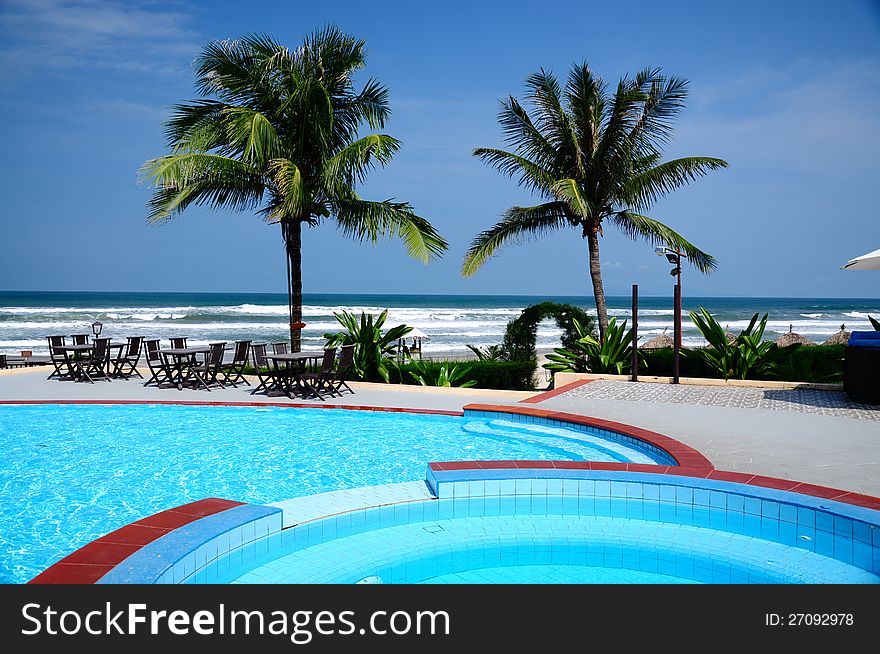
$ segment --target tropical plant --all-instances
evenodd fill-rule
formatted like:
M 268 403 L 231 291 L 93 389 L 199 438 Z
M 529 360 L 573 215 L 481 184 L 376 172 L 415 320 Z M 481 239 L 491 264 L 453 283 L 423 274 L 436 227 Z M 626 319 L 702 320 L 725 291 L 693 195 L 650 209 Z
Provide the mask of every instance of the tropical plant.
M 383 332 L 382 328 L 387 318 L 388 311 L 386 310 L 376 317 L 371 314 L 361 313 L 360 318 L 349 312 L 333 313 L 336 319 L 345 330 L 338 333 L 325 333 L 326 347 L 354 345 L 354 369 L 358 376 L 365 381 L 380 381 L 389 382 L 389 368 L 395 365 L 393 358 L 397 342 L 412 330 L 412 326 L 400 325 Z
M 698 312 L 689 312 L 690 317 L 708 343 L 710 347 L 682 351 L 683 356 L 701 360 L 710 368 L 714 370 L 724 379 L 736 378 L 741 379 L 772 376 L 778 373 L 779 366 L 791 356 L 801 345 L 795 344 L 781 349 L 774 343 L 762 340 L 768 317 L 766 313 L 759 321 L 757 313 L 753 315 L 749 324 L 732 342 L 728 340 L 725 331 L 706 308 L 701 307 Z
M 578 321 L 574 322 L 580 337 L 571 348 L 555 348 L 553 354 L 546 356 L 550 363 L 543 364 L 543 368 L 556 372 L 584 372 L 622 374 L 631 367 L 632 347 L 632 330 L 626 330 L 626 320 L 618 326 L 616 318 L 611 318 L 603 340 L 599 341 L 589 330 Z
M 479 361 L 496 361 L 505 360 L 504 351 L 501 345 L 490 345 L 481 348 L 467 343 L 466 347 L 470 349 L 476 356 Z
M 501 347 L 508 360 L 535 360 L 537 355 L 536 350 L 536 337 L 538 324 L 546 318 L 554 318 L 558 327 L 562 330 L 561 343 L 563 348 L 570 348 L 584 334 L 579 334 L 574 325 L 576 320 L 589 333 L 595 333 L 595 321 L 582 309 L 574 305 L 547 301 L 529 306 L 522 310 L 521 314 L 507 324 Z
M 192 205 L 206 205 L 213 209 L 254 210 L 269 223 L 279 224 L 286 252 L 291 347 L 298 352 L 302 322 L 301 250 L 303 225 L 314 227 L 329 219 L 347 237 L 375 243 L 382 237 L 400 237 L 408 254 L 426 263 L 447 249 L 447 242 L 407 202 L 364 200 L 355 190 L 375 165 L 386 166 L 402 144 L 390 135 L 375 133 L 358 137 L 360 128 L 381 129 L 390 113 L 386 87 L 371 78 L 358 90 L 352 75 L 366 64 L 364 42 L 330 26 L 306 36 L 301 46 L 291 50 L 264 34 L 208 43 L 195 61 L 197 99 L 176 105 L 172 117 L 165 123 L 169 154 L 145 162 L 140 175 L 155 187 L 147 218 L 152 222 L 168 221 Z
M 412 360 L 409 366 L 410 375 L 423 386 L 442 387 L 451 387 L 455 386 L 464 388 L 476 386 L 476 380 L 462 381 L 470 371 L 469 367 L 462 366 L 458 363 L 444 362 L 439 368 L 432 366 L 429 362 Z
M 623 77 L 612 95 L 605 82 L 584 63 L 572 67 L 564 91 L 554 74 L 541 70 L 526 79 L 529 109 L 512 96 L 502 101 L 498 119 L 511 151 L 493 148 L 477 148 L 472 154 L 505 175 L 518 178 L 519 185 L 539 196 L 544 202 L 530 207 L 513 206 L 504 212 L 500 221 L 475 237 L 463 261 L 462 275 L 471 276 L 506 244 L 567 227 L 575 228 L 587 242 L 589 266 L 600 331 L 603 339 L 609 324 L 600 267 L 599 244 L 604 222 L 609 221 L 633 239 L 642 238 L 655 245 L 662 244 L 682 253 L 696 269 L 707 274 L 717 266 L 714 258 L 692 244 L 668 226 L 643 214 L 661 197 L 713 170 L 729 165 L 719 158 L 689 157 L 661 162 L 661 151 L 671 138 L 673 120 L 684 106 L 688 82 L 678 77 L 664 77 L 659 69 L 644 69 L 631 78 Z

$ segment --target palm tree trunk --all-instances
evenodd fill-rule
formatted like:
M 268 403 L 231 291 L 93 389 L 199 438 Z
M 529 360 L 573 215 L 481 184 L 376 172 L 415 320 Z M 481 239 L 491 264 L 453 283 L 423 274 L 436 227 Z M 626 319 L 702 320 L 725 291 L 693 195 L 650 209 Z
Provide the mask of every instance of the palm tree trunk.
M 285 245 L 287 265 L 289 315 L 290 343 L 292 352 L 299 352 L 301 348 L 301 329 L 297 324 L 302 322 L 302 316 L 301 237 L 302 222 L 297 219 L 282 222 L 282 233 Z
M 604 340 L 604 336 L 608 326 L 608 316 L 605 295 L 601 275 L 599 252 L 598 226 L 587 229 L 586 237 L 588 241 L 589 259 L 589 267 L 597 313 L 600 336 L 600 340 Z

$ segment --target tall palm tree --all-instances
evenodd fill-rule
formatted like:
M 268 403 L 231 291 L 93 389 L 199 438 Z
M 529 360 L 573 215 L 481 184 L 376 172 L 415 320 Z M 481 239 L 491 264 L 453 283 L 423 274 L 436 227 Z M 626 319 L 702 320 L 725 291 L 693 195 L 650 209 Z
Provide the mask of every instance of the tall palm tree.
M 665 78 L 659 69 L 645 69 L 633 77 L 621 79 L 613 96 L 605 83 L 584 63 L 572 67 L 564 92 L 554 74 L 542 70 L 527 77 L 529 111 L 513 95 L 502 101 L 498 119 L 511 151 L 492 148 L 477 148 L 473 154 L 503 174 L 518 177 L 519 184 L 544 199 L 544 203 L 527 207 L 513 206 L 504 212 L 500 221 L 475 237 L 464 259 L 462 275 L 471 276 L 506 243 L 540 235 L 565 227 L 574 227 L 587 242 L 590 271 L 600 330 L 603 337 L 609 323 L 600 269 L 599 242 L 604 221 L 608 220 L 631 237 L 669 246 L 682 253 L 701 272 L 708 273 L 716 267 L 715 259 L 687 241 L 671 228 L 642 214 L 660 197 L 714 169 L 728 166 L 724 160 L 706 157 L 690 157 L 661 162 L 661 151 L 672 135 L 672 121 L 683 107 L 687 92 L 687 81 L 677 77 Z
M 202 98 L 177 105 L 165 126 L 170 154 L 146 161 L 140 173 L 156 187 L 149 204 L 149 221 L 167 221 L 193 204 L 236 210 L 254 210 L 268 222 L 279 224 L 286 251 L 291 347 L 298 352 L 302 322 L 301 235 L 303 225 L 314 226 L 331 219 L 345 236 L 375 243 L 381 237 L 401 237 L 408 254 L 426 263 L 446 251 L 447 243 L 425 219 L 418 216 L 409 204 L 390 200 L 372 201 L 362 199 L 355 190 L 375 164 L 385 166 L 400 147 L 400 142 L 387 134 L 358 135 L 360 127 L 382 128 L 390 113 L 385 86 L 370 78 L 358 91 L 351 76 L 365 65 L 365 44 L 332 26 L 308 35 L 300 47 L 290 50 L 264 34 L 208 43 L 196 61 L 196 90 Z

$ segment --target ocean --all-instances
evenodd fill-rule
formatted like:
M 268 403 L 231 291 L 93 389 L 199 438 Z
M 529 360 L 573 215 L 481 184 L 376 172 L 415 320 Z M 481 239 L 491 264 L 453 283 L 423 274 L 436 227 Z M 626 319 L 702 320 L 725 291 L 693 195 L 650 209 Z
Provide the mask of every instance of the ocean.
M 285 294 L 228 293 L 11 292 L 0 292 L 0 352 L 13 355 L 26 348 L 37 354 L 47 351 L 46 335 L 91 332 L 90 324 L 98 319 L 104 324 L 103 335 L 122 340 L 129 334 L 164 339 L 174 336 L 187 336 L 192 344 L 247 339 L 263 342 L 286 340 L 287 302 Z M 500 343 L 507 323 L 529 304 L 549 300 L 574 304 L 595 315 L 592 297 L 553 297 L 465 295 L 387 295 L 309 294 L 304 296 L 304 349 L 317 350 L 324 344 L 323 334 L 340 330 L 332 314 L 341 311 L 378 313 L 389 308 L 388 327 L 400 324 L 418 327 L 430 337 L 423 344 L 423 354 L 468 354 L 467 344 L 482 346 Z M 753 313 L 770 313 L 765 338 L 774 339 L 792 326 L 794 331 L 818 343 L 824 341 L 845 324 L 848 330 L 871 330 L 868 315 L 880 316 L 880 299 L 772 298 L 684 297 L 683 344 L 695 346 L 704 342 L 686 314 L 703 305 L 735 333 L 746 326 Z M 643 296 L 640 300 L 640 333 L 646 340 L 666 330 L 671 336 L 673 325 L 672 298 Z M 537 334 L 538 349 L 558 347 L 560 331 L 552 320 L 540 324 Z M 609 314 L 624 319 L 631 318 L 630 297 L 608 297 Z

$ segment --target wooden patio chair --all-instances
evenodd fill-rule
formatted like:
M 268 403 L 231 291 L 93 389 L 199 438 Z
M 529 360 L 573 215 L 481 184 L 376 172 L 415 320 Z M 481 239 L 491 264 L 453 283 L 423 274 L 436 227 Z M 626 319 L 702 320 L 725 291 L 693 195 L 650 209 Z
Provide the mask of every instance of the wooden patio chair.
M 119 350 L 117 357 L 113 361 L 113 374 L 121 377 L 126 380 L 135 374 L 142 379 L 144 378 L 137 369 L 141 354 L 142 346 L 144 340 L 144 336 L 128 336 L 126 347 Z
M 149 339 L 144 341 L 144 347 L 145 359 L 151 374 L 149 378 L 142 384 L 145 386 L 155 383 L 157 387 L 164 383 L 171 383 L 172 376 L 160 353 L 159 339 Z
M 50 362 L 54 368 L 53 372 L 46 379 L 51 379 L 57 376 L 59 380 L 69 379 L 72 378 L 72 371 L 69 358 L 66 352 L 57 348 L 63 347 L 66 343 L 66 338 L 62 335 L 47 336 L 50 358 Z
M 275 388 L 279 382 L 271 363 L 267 356 L 267 345 L 264 343 L 251 345 L 252 358 L 259 382 L 259 384 L 251 390 L 251 395 L 261 392 L 267 393 Z
M 235 341 L 235 347 L 232 362 L 221 363 L 220 370 L 223 377 L 224 384 L 228 382 L 237 388 L 237 382 L 240 381 L 249 386 L 251 385 L 244 376 L 244 370 L 247 364 L 249 348 L 252 341 L 248 340 Z

